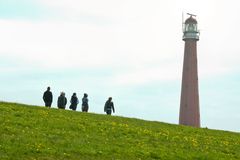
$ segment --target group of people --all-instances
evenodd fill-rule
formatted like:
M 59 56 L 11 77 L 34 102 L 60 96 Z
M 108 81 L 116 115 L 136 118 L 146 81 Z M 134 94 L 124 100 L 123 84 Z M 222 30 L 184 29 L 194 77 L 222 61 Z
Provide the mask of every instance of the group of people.
M 50 108 L 52 104 L 53 98 L 52 92 L 50 91 L 50 87 L 47 87 L 47 89 L 44 93 L 43 96 L 43 100 L 45 104 L 45 106 Z M 111 115 L 113 111 L 114 114 L 115 112 L 115 110 L 114 105 L 112 101 L 112 97 L 109 97 L 107 101 L 105 103 L 104 108 L 104 112 L 106 112 L 106 114 Z M 67 104 L 67 99 L 64 92 L 61 92 L 59 97 L 58 98 L 57 103 L 57 107 L 60 109 L 65 109 Z M 79 101 L 76 93 L 73 93 L 72 97 L 71 97 L 69 109 L 76 111 L 77 107 L 77 106 L 79 103 Z M 82 100 L 82 112 L 88 112 L 89 107 L 88 102 L 88 94 L 86 93 L 84 93 Z

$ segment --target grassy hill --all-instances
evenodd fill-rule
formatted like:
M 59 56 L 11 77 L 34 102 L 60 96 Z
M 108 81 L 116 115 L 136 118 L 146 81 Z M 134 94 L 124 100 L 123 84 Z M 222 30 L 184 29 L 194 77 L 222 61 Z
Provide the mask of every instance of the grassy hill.
M 44 107 L 30 106 L 19 104 L 1 102 L 0 105 L 0 159 L 5 160 L 3 159 L 46 160 L 77 159 L 82 160 L 115 160 L 119 159 L 129 160 L 170 159 L 179 160 L 184 159 L 188 160 L 191 159 L 198 160 L 212 159 L 221 160 L 240 159 L 240 134 L 229 132 L 187 127 L 156 122 L 152 122 L 135 119 L 85 113 L 54 109 L 49 109 Z

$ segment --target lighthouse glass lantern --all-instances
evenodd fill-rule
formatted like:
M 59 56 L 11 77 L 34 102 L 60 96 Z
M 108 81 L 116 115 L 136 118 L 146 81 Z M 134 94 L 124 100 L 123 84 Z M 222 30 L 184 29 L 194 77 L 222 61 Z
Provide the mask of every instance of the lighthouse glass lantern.
M 197 22 L 191 15 L 185 22 L 183 26 L 183 40 L 193 39 L 195 40 L 199 40 L 199 32 L 197 28 Z

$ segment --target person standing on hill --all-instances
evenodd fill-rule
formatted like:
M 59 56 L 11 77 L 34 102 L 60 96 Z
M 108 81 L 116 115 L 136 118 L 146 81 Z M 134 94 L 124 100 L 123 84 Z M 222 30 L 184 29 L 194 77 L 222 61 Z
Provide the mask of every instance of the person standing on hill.
M 88 94 L 84 93 L 84 95 L 82 99 L 82 112 L 88 112 L 89 107 L 88 102 Z
M 115 112 L 114 105 L 112 101 L 112 97 L 108 97 L 110 98 L 106 101 L 104 108 L 104 113 L 105 111 L 107 115 L 111 115 L 112 111 L 113 111 L 114 114 Z
M 73 93 L 73 94 L 70 101 L 71 104 L 69 108 L 75 111 L 77 108 L 77 104 L 78 106 L 79 101 L 76 94 L 77 93 Z
M 52 103 L 53 96 L 51 90 L 50 92 L 50 87 L 47 87 L 47 91 L 44 92 L 43 96 L 43 100 L 45 104 L 45 106 L 50 108 Z
M 67 102 L 67 98 L 65 97 L 65 93 L 63 92 L 61 92 L 59 97 L 58 98 L 57 105 L 59 109 L 65 109 Z

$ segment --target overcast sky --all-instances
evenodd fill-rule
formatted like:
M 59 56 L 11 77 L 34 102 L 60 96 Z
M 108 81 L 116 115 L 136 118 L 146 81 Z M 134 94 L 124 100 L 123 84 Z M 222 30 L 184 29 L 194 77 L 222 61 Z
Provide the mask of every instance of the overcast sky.
M 80 99 L 86 91 L 89 95 L 90 112 L 103 114 L 103 106 L 108 97 L 112 95 L 116 108 L 116 115 L 178 124 L 184 44 L 182 40 L 182 12 L 187 19 L 186 13 L 192 13 L 197 15 L 198 26 L 201 34 L 198 43 L 198 58 L 201 126 L 209 128 L 236 131 L 240 132 L 240 87 L 239 83 L 240 79 L 240 34 L 238 30 L 240 26 L 240 6 L 238 0 L 170 0 L 166 1 L 152 0 L 64 0 L 0 0 L 0 100 L 4 101 L 17 102 L 36 105 L 43 105 L 42 96 L 47 86 L 51 86 L 54 96 L 54 107 L 60 91 L 65 91 L 69 100 L 74 91 Z

